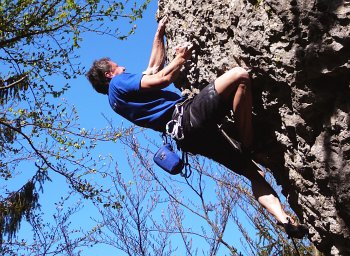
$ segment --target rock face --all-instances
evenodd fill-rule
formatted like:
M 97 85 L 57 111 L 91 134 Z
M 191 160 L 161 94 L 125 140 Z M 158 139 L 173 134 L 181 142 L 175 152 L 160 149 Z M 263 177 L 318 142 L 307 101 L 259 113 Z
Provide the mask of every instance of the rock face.
M 159 9 L 158 16 L 168 15 L 169 20 L 166 32 L 168 48 L 168 58 L 173 59 L 175 46 L 182 42 L 189 41 L 195 44 L 195 53 L 191 61 L 186 66 L 176 84 L 180 88 L 188 88 L 190 83 L 199 89 L 228 69 L 238 65 L 249 68 L 253 81 L 254 106 L 256 131 L 256 138 L 266 146 L 266 153 L 270 160 L 269 165 L 298 217 L 309 226 L 310 232 L 309 238 L 320 250 L 328 255 L 350 255 L 350 59 L 350 0 L 176 0 L 159 0 Z

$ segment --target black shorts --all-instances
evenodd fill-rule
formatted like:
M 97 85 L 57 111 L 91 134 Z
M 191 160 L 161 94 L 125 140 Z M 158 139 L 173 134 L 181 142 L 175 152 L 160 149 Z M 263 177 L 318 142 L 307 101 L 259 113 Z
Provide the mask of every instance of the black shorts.
M 183 103 L 183 113 L 182 126 L 184 134 L 184 139 L 177 141 L 178 147 L 183 151 L 201 155 L 212 159 L 239 174 L 243 174 L 244 170 L 244 163 L 242 155 L 234 149 L 232 145 L 223 136 L 218 128 L 218 124 L 222 123 L 223 119 L 229 112 L 231 108 L 231 103 L 224 102 L 215 89 L 214 84 L 208 84 L 199 94 Z

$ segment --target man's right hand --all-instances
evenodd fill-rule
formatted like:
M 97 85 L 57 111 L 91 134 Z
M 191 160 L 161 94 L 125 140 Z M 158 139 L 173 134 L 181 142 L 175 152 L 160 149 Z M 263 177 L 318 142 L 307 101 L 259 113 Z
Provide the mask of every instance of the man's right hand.
M 175 48 L 176 50 L 176 55 L 185 59 L 185 60 L 190 59 L 193 48 L 193 44 L 187 42 L 181 45 L 179 45 Z

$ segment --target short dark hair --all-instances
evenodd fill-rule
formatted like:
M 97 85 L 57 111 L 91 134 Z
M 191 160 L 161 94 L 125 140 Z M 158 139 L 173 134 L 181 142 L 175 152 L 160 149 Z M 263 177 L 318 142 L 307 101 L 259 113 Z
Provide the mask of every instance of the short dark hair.
M 110 64 L 111 59 L 106 57 L 94 61 L 92 66 L 88 72 L 87 72 L 86 76 L 96 91 L 103 94 L 108 94 L 108 86 L 111 79 L 105 76 L 105 73 L 111 71 L 111 62 Z

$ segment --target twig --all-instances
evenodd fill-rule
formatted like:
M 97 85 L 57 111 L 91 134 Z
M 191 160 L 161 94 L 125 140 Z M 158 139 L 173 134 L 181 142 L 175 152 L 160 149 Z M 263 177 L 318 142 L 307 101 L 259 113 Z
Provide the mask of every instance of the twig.
M 23 77 L 16 81 L 8 85 L 1 87 L 0 86 L 0 90 L 8 89 L 14 86 L 22 81 L 29 76 L 28 75 L 29 74 L 24 75 Z

